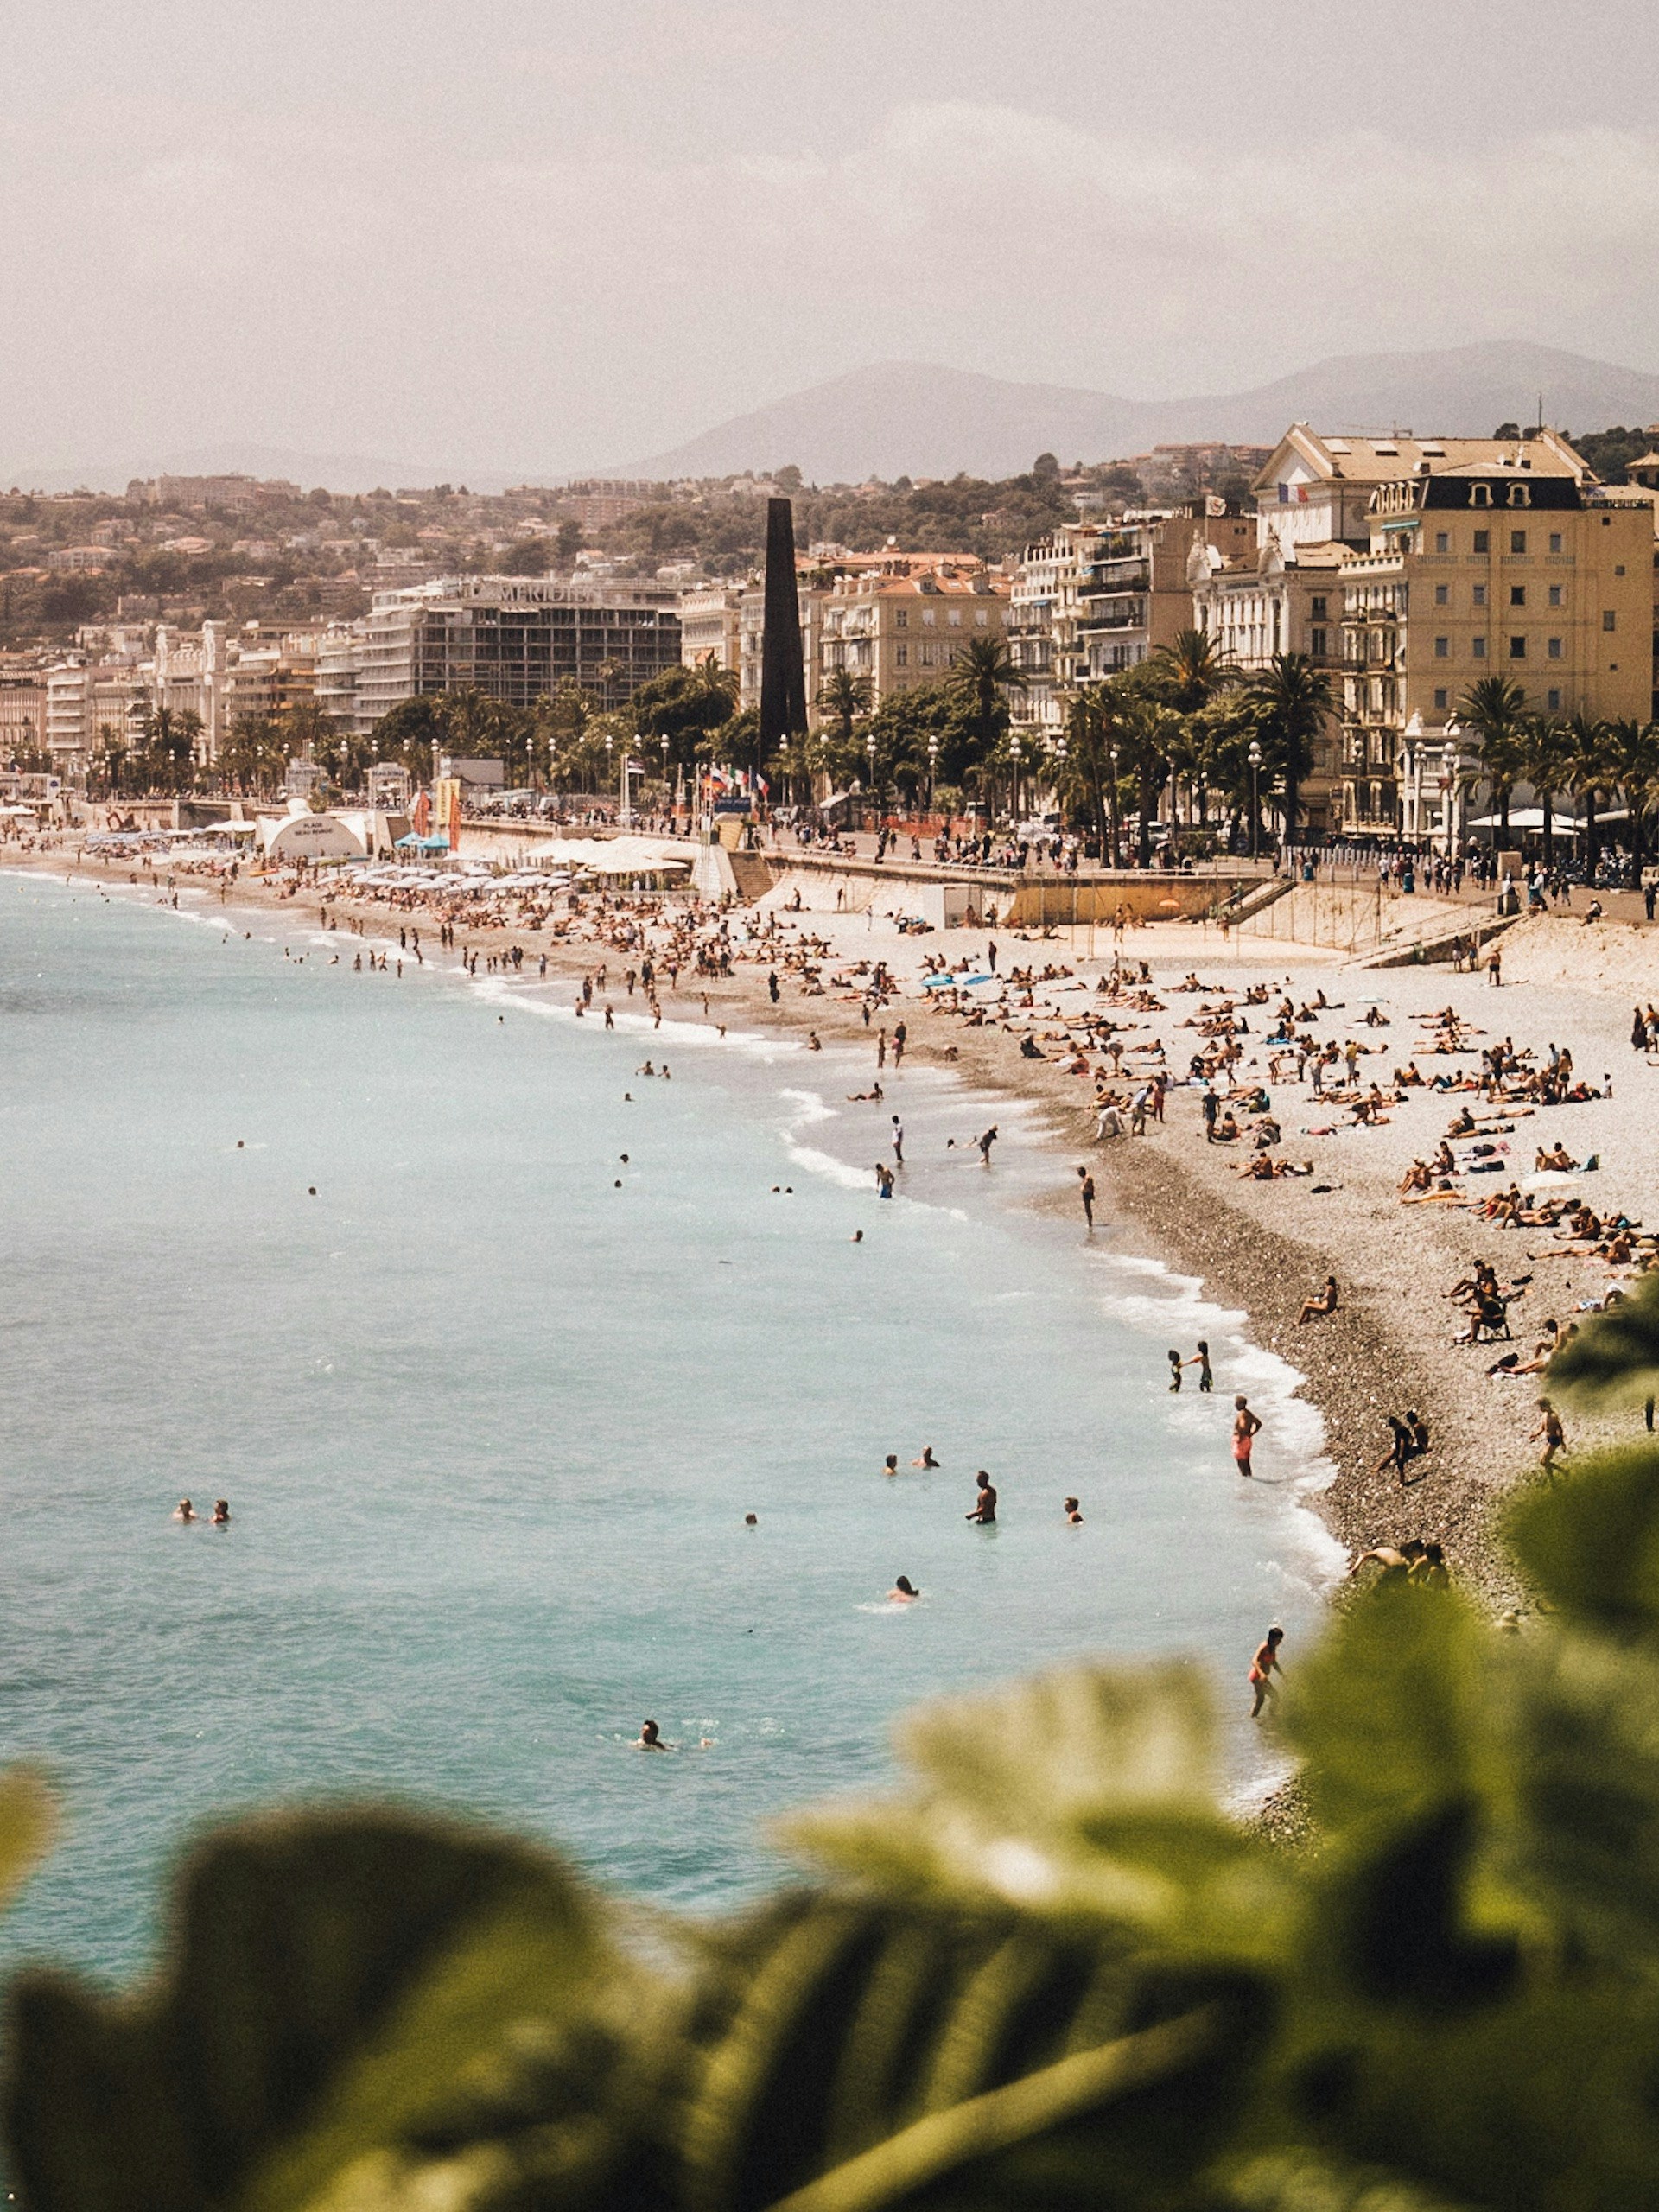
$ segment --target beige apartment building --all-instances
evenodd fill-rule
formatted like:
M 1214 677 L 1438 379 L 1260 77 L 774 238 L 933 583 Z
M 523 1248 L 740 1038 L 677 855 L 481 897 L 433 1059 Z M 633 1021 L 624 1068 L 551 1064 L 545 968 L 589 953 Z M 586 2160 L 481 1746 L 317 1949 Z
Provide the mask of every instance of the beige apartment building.
M 43 672 L 37 668 L 0 669 L 0 766 L 27 758 L 37 758 L 46 751 L 47 689 Z
M 692 586 L 682 591 L 679 597 L 682 661 L 692 668 L 707 662 L 721 670 L 741 671 L 741 613 L 744 593 L 741 586 L 728 584 Z
M 1002 636 L 1007 595 L 1007 581 L 971 554 L 906 553 L 889 547 L 873 554 L 849 554 L 836 548 L 832 562 L 820 548 L 798 560 L 798 576 L 808 719 L 817 726 L 816 695 L 827 677 L 842 669 L 870 679 L 873 708 L 899 692 L 941 676 L 967 636 Z M 737 648 L 741 709 L 759 707 L 765 593 L 759 582 L 747 586 L 739 597 Z
M 1360 834 L 1429 836 L 1445 826 L 1425 817 L 1426 759 L 1437 772 L 1449 748 L 1474 751 L 1456 721 L 1459 703 L 1476 680 L 1495 675 L 1513 678 L 1537 713 L 1647 720 L 1653 693 L 1654 530 L 1649 505 L 1590 486 L 1567 473 L 1535 474 L 1512 458 L 1380 484 L 1372 491 L 1370 544 L 1344 562 L 1341 828 Z
M 1007 589 L 982 564 L 976 563 L 918 564 L 913 574 L 883 572 L 838 578 L 827 593 L 815 594 L 817 659 L 809 662 L 809 713 L 817 720 L 813 702 L 819 685 L 840 671 L 869 681 L 872 707 L 942 677 L 970 639 L 1001 639 Z

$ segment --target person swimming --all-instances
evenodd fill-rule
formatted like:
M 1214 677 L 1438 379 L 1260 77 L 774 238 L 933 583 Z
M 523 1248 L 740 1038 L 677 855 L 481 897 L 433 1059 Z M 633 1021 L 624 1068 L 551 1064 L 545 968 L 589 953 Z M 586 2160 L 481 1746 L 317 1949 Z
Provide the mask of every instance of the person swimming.
M 1081 1513 L 1079 1501 L 1076 1497 L 1067 1497 L 1064 1501 L 1064 1510 L 1068 1525 L 1078 1526 L 1083 1524 L 1083 1516 Z
M 182 1522 L 194 1522 L 199 1518 L 194 1510 L 191 1498 L 186 1497 L 180 1501 L 172 1516 L 176 1521 Z
M 899 1574 L 896 1579 L 894 1588 L 888 1593 L 890 1602 L 907 1604 L 918 1599 L 921 1594 L 906 1574 Z
M 758 1528 L 758 1516 L 752 1511 L 745 1515 L 745 1526 L 748 1528 Z
M 227 1499 L 220 1498 L 215 1503 L 212 1517 L 212 1526 L 229 1526 L 231 1520 L 231 1513 Z
M 930 1471 L 938 1469 L 941 1464 L 934 1455 L 932 1446 L 925 1445 L 921 1454 L 911 1463 L 914 1468 Z
M 964 1516 L 966 1520 L 985 1525 L 994 1523 L 996 1519 L 997 1493 L 987 1471 L 982 1470 L 976 1474 L 977 1491 L 975 1508 Z
M 674 1747 L 661 1738 L 658 1725 L 654 1719 L 647 1719 L 642 1722 L 640 1737 L 635 1740 L 635 1747 L 656 1751 L 668 1751 Z
M 886 1456 L 881 1471 L 884 1475 L 889 1477 L 896 1477 L 899 1471 L 897 1454 L 891 1452 Z

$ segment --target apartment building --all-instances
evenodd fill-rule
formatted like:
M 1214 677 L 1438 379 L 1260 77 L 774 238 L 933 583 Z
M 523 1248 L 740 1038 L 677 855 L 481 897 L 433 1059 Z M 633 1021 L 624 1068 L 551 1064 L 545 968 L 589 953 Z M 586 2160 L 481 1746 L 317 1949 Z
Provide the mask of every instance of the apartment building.
M 873 707 L 943 676 L 970 638 L 1000 639 L 1003 633 L 1007 588 L 980 563 L 916 564 L 913 573 L 898 574 L 895 568 L 837 578 L 827 592 L 815 594 L 814 620 L 807 626 L 816 651 L 808 665 L 809 708 L 821 683 L 841 671 L 868 681 Z
M 1286 549 L 1310 543 L 1344 543 L 1363 551 L 1371 543 L 1371 497 L 1378 485 L 1470 467 L 1509 467 L 1525 471 L 1530 480 L 1548 475 L 1582 483 L 1592 478 L 1586 464 L 1560 435 L 1548 429 L 1526 440 L 1416 437 L 1403 432 L 1390 437 L 1319 434 L 1301 422 L 1292 426 L 1252 483 L 1258 506 L 1255 529 L 1262 543 L 1274 537 Z
M 741 666 L 741 636 L 743 587 L 734 584 L 704 584 L 681 590 L 678 601 L 683 664 L 693 667 L 708 661 L 719 669 L 737 671 Z
M 92 664 L 71 659 L 45 671 L 45 742 L 54 772 L 70 783 L 82 783 L 99 753 L 111 745 L 130 745 L 149 702 L 148 687 L 136 659 Z
M 1015 725 L 1043 739 L 1057 736 L 1063 726 L 1067 699 L 1075 688 L 1137 665 L 1194 622 L 1192 585 L 1195 555 L 1228 563 L 1254 550 L 1256 525 L 1251 516 L 1209 512 L 1207 505 L 1168 514 L 1125 515 L 1121 523 L 1065 524 L 1027 549 L 1009 597 L 1010 652 L 1027 676 L 1026 690 L 1014 696 Z
M 528 706 L 569 679 L 576 682 L 608 706 L 623 707 L 642 683 L 681 661 L 681 630 L 675 594 L 670 591 L 566 584 L 550 578 L 464 577 L 377 596 L 367 617 L 354 626 L 358 637 L 353 727 L 365 735 L 390 708 L 404 699 L 473 686 L 512 705 Z M 331 648 L 331 680 L 338 681 L 338 658 Z
M 47 690 L 43 672 L 35 667 L 0 667 L 0 765 L 41 755 L 46 750 Z
M 1215 547 L 1195 543 L 1189 563 L 1194 626 L 1210 636 L 1217 657 L 1243 674 L 1265 669 L 1281 652 L 1302 654 L 1329 676 L 1340 677 L 1344 607 L 1343 569 L 1351 550 L 1344 545 L 1317 542 L 1286 547 L 1274 536 L 1253 549 L 1249 557 L 1228 562 Z M 1341 764 L 1339 742 L 1334 731 L 1315 741 L 1312 772 L 1302 786 L 1303 826 L 1317 836 L 1338 827 L 1341 820 Z
M 1371 493 L 1370 544 L 1344 561 L 1341 829 L 1357 834 L 1426 834 L 1433 825 L 1420 818 L 1424 753 L 1473 743 L 1457 726 L 1458 704 L 1478 678 L 1497 674 L 1514 679 L 1538 713 L 1647 719 L 1653 691 L 1654 536 L 1652 510 L 1645 501 L 1604 491 L 1567 469 L 1536 472 L 1512 455 L 1377 484 Z

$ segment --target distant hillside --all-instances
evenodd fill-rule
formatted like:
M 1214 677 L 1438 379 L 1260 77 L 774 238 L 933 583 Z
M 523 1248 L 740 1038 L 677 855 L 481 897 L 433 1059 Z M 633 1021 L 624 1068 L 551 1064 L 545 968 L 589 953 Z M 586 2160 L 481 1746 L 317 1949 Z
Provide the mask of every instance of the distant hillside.
M 496 493 L 524 480 L 523 473 L 482 472 L 474 478 L 460 467 L 439 467 L 372 456 L 315 454 L 231 441 L 209 448 L 80 464 L 0 464 L 0 485 L 54 494 L 83 489 L 115 495 L 124 493 L 130 480 L 164 474 L 194 475 L 235 474 L 297 482 L 304 491 L 320 486 L 339 493 L 364 493 L 377 487 L 425 489 L 447 480 L 481 493 Z
M 1018 383 L 925 364 L 888 362 L 853 372 L 715 426 L 674 449 L 630 463 L 617 474 L 654 479 L 710 476 L 797 465 L 809 481 L 823 484 L 966 473 L 996 479 L 1027 468 L 1039 452 L 1052 451 L 1062 462 L 1096 461 L 1145 451 L 1154 444 L 1211 439 L 1270 445 L 1294 419 L 1338 431 L 1413 428 L 1421 434 L 1489 435 L 1500 421 L 1533 421 L 1541 393 L 1545 420 L 1568 429 L 1659 421 L 1659 376 L 1526 343 L 1498 341 L 1435 352 L 1338 355 L 1248 391 L 1145 402 L 1077 388 Z

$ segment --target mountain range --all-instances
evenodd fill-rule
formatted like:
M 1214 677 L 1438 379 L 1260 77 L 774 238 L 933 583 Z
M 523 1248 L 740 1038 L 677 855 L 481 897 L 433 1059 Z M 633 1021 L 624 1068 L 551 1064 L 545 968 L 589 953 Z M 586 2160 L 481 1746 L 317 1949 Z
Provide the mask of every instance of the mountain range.
M 1336 355 L 1249 390 L 1182 398 L 1137 399 L 1084 388 L 1013 381 L 930 363 L 889 361 L 859 368 L 728 419 L 667 451 L 583 474 L 655 480 L 770 472 L 792 463 L 810 483 L 829 484 L 968 474 L 995 480 L 1027 469 L 1039 453 L 1052 452 L 1063 464 L 1132 457 L 1158 444 L 1205 441 L 1271 446 L 1294 420 L 1328 430 L 1487 435 L 1501 423 L 1537 420 L 1576 431 L 1659 423 L 1659 375 L 1519 341 L 1493 341 L 1444 350 Z M 0 482 L 51 493 L 84 486 L 119 493 L 132 476 L 242 472 L 345 492 L 431 486 L 446 480 L 482 492 L 568 480 L 569 469 L 484 467 L 455 461 L 442 466 L 228 442 L 208 449 L 71 466 L 0 467 Z
M 887 362 L 854 371 L 721 423 L 674 448 L 636 461 L 614 474 L 652 479 L 713 476 L 795 465 L 814 484 L 859 482 L 868 477 L 947 477 L 960 471 L 995 480 L 1027 469 L 1039 453 L 1052 452 L 1063 464 L 1133 456 L 1160 443 L 1211 441 L 1271 446 L 1295 420 L 1334 431 L 1489 435 L 1501 422 L 1534 422 L 1541 399 L 1544 421 L 1581 430 L 1659 421 L 1659 376 L 1537 345 L 1498 340 L 1446 350 L 1338 355 L 1245 391 L 1143 401 L 1081 388 L 1014 382 L 925 363 Z

